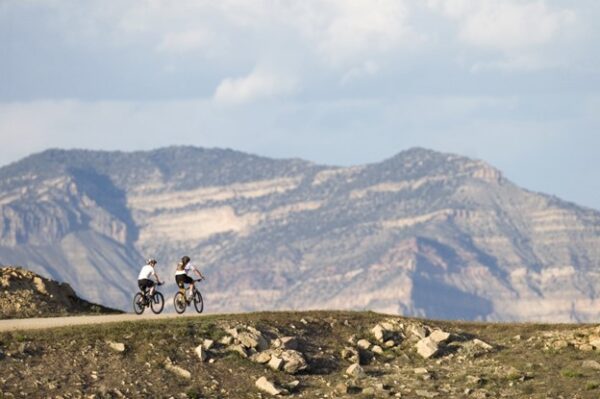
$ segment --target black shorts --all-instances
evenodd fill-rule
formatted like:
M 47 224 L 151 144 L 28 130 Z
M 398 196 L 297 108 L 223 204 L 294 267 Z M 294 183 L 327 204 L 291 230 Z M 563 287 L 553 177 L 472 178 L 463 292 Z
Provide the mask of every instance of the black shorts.
M 149 279 L 141 279 L 139 280 L 138 281 L 138 286 L 141 291 L 144 292 L 148 289 L 152 288 L 155 284 L 154 281 L 153 281 Z
M 192 278 L 185 274 L 181 274 L 179 275 L 175 275 L 175 277 L 177 284 L 179 288 L 184 288 L 184 283 L 189 284 L 193 284 L 194 280 Z

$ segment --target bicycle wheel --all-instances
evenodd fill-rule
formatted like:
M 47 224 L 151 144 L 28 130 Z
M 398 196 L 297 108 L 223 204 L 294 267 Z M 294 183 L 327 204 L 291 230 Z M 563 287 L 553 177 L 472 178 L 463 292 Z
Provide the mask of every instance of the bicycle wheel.
M 157 314 L 161 313 L 164 307 L 164 298 L 161 292 L 155 292 L 151 301 L 151 308 L 153 312 L 153 313 Z
M 144 301 L 144 297 L 142 293 L 138 292 L 139 293 L 136 293 L 133 299 L 133 308 L 135 313 L 139 315 L 143 313 L 146 307 L 143 302 Z
M 196 290 L 193 301 L 194 302 L 194 306 L 196 310 L 198 313 L 202 313 L 203 309 L 203 299 L 201 294 L 200 291 Z
M 174 297 L 174 305 L 175 311 L 179 314 L 183 314 L 187 306 L 186 300 L 185 299 L 185 295 L 181 292 L 177 292 Z

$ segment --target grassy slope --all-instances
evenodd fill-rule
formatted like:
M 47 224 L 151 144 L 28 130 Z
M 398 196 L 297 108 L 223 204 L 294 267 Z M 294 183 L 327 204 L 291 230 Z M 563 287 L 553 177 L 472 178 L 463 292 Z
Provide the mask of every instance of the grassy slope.
M 581 368 L 582 360 L 600 360 L 600 351 L 584 352 L 571 347 L 555 350 L 544 350 L 544 331 L 578 331 L 582 326 L 565 325 L 499 324 L 448 322 L 424 322 L 428 325 L 463 335 L 473 335 L 496 346 L 495 351 L 476 357 L 460 352 L 429 360 L 421 359 L 408 341 L 376 358 L 366 368 L 368 378 L 351 382 L 343 374 L 349 363 L 339 356 L 350 335 L 372 339 L 369 331 L 375 324 L 389 316 L 366 312 L 280 312 L 232 315 L 205 316 L 192 319 L 145 321 L 0 334 L 0 397 L 19 397 L 29 395 L 36 397 L 80 397 L 95 394 L 98 398 L 118 397 L 115 388 L 128 397 L 171 397 L 256 398 L 260 396 L 253 383 L 262 375 L 281 383 L 299 380 L 300 385 L 293 397 L 344 397 L 335 392 L 335 386 L 344 381 L 357 388 L 349 397 L 372 397 L 368 388 L 374 387 L 375 397 L 419 397 L 417 390 L 439 393 L 439 398 L 466 397 L 464 389 L 470 389 L 469 397 L 560 398 L 600 398 L 600 371 Z M 302 349 L 310 365 L 309 371 L 293 376 L 271 370 L 231 353 L 218 351 L 214 353 L 215 363 L 200 363 L 192 350 L 205 338 L 220 339 L 224 334 L 224 327 L 239 323 L 252 325 L 267 334 L 300 336 L 305 343 Z M 163 363 L 168 356 L 176 364 L 192 372 L 192 380 L 180 379 L 164 368 Z M 107 340 L 126 343 L 125 353 L 113 352 L 106 344 Z M 426 367 L 430 373 L 426 379 L 414 373 L 416 367 Z

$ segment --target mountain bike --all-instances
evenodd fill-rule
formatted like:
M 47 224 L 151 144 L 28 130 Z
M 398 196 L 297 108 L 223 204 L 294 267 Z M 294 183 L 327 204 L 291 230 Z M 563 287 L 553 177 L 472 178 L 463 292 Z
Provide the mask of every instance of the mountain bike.
M 135 294 L 133 301 L 134 312 L 139 315 L 142 314 L 147 307 L 150 307 L 153 313 L 157 314 L 161 313 L 164 307 L 164 296 L 158 290 L 154 290 L 154 294 L 150 297 L 150 289 L 145 292 L 141 291 Z
M 179 291 L 175 294 L 174 299 L 174 307 L 177 313 L 181 314 L 185 312 L 186 308 L 193 302 L 195 308 L 198 313 L 202 313 L 203 309 L 203 299 L 201 294 L 199 290 L 193 284 L 191 290 L 186 289 L 184 292 Z M 194 282 L 198 282 L 202 281 L 202 279 L 195 279 Z M 192 293 L 188 293 L 189 290 Z

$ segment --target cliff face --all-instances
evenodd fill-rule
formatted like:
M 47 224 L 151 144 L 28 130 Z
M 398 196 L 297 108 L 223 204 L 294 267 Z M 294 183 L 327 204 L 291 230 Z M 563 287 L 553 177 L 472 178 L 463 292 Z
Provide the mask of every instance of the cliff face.
M 441 318 L 501 320 L 600 320 L 600 306 L 595 293 L 600 263 L 600 213 L 522 189 L 507 181 L 498 170 L 480 161 L 421 149 L 408 150 L 380 163 L 346 168 L 320 166 L 297 160 L 273 160 L 230 151 L 177 147 L 148 152 L 118 153 L 79 151 L 48 151 L 0 169 L 0 262 L 30 264 L 35 271 L 68 282 L 90 299 L 114 306 L 128 307 L 138 269 L 146 255 L 159 258 L 158 272 L 171 281 L 174 264 L 179 256 L 189 254 L 208 277 L 204 290 L 209 311 L 226 311 L 273 309 L 342 308 L 365 309 Z

